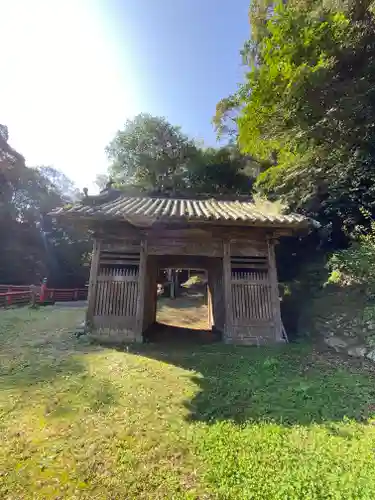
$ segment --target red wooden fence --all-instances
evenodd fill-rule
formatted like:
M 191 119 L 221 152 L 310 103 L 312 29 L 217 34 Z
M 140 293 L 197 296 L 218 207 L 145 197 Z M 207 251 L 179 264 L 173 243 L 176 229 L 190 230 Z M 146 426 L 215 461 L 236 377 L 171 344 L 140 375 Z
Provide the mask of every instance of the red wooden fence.
M 82 300 L 87 300 L 87 288 L 77 289 L 55 289 L 47 288 L 45 285 L 37 286 L 0 285 L 0 308 L 4 308 L 12 306 L 21 306 L 33 303 L 46 304 L 57 302 L 62 302 Z

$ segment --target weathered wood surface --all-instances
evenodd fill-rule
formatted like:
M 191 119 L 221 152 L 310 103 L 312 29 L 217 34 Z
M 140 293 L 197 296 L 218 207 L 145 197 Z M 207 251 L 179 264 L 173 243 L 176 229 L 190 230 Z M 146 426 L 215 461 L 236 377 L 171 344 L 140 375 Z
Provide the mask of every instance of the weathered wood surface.
M 146 282 L 147 278 L 146 274 L 147 268 L 147 241 L 145 240 L 141 242 L 140 262 L 139 266 L 138 291 L 137 301 L 136 320 L 136 330 L 137 338 L 141 343 L 142 339 L 143 325 L 144 321 L 145 301 Z
M 116 269 L 104 269 L 102 273 L 97 277 L 96 290 L 96 297 L 94 313 L 94 317 L 120 317 L 122 321 L 126 322 L 128 318 L 134 318 L 136 315 L 136 307 L 138 295 L 138 283 L 139 277 L 138 270 Z
M 148 240 L 148 255 L 174 255 L 178 254 L 187 255 L 223 256 L 223 239 L 231 240 L 233 254 L 244 255 L 267 255 L 266 231 L 255 228 L 227 228 L 199 225 L 187 225 L 183 227 L 178 226 L 176 229 L 166 228 L 164 226 L 145 229 L 136 228 L 124 223 L 119 223 L 97 228 L 97 234 L 106 241 L 104 249 L 112 250 L 129 251 L 139 251 L 141 241 Z
M 237 268 L 242 270 L 246 268 L 250 270 L 261 270 L 268 271 L 268 262 L 267 255 L 261 256 L 257 256 L 251 255 L 238 257 L 235 253 L 231 255 L 231 260 L 232 270 Z
M 186 226 L 166 227 L 161 225 L 150 228 L 137 229 L 128 224 L 117 223 L 106 227 L 100 225 L 97 232 L 103 239 L 102 243 L 95 242 L 90 283 L 91 292 L 88 311 L 98 335 L 121 337 L 138 341 L 142 341 L 142 333 L 156 320 L 157 290 L 156 283 L 158 269 L 168 268 L 203 269 L 208 270 L 209 306 L 210 324 L 224 333 L 224 341 L 234 343 L 262 343 L 266 341 L 277 341 L 281 339 L 281 320 L 274 249 L 274 240 L 270 240 L 265 230 L 249 228 L 244 230 L 232 227 L 222 228 L 201 225 L 197 227 Z
M 102 240 L 94 239 L 92 255 L 90 273 L 88 292 L 88 304 L 86 314 L 86 320 L 88 324 L 92 323 L 94 313 L 96 298 L 96 284 L 97 276 L 99 272 L 100 261 L 101 241 Z
M 225 238 L 244 240 L 254 239 L 263 242 L 266 240 L 266 235 L 272 235 L 273 231 L 269 229 L 254 227 L 224 227 L 199 223 L 171 224 L 156 223 L 152 227 L 144 228 L 135 227 L 125 221 L 107 221 L 103 222 L 97 221 L 94 226 L 95 237 L 103 237 L 106 239 L 139 238 L 139 242 L 146 237 L 150 239 L 166 238 L 169 239 L 182 238 L 189 239 L 194 237 L 211 239 L 216 238 L 221 240 Z
M 223 288 L 223 274 L 222 263 L 221 259 L 212 259 L 211 264 L 208 269 L 208 285 L 211 297 L 212 305 L 211 303 L 212 311 L 212 327 L 221 332 L 225 331 L 224 330 L 225 318 L 225 308 Z
M 180 255 L 203 256 L 221 257 L 223 253 L 223 247 L 221 241 L 198 241 L 176 240 L 167 240 L 161 239 L 156 242 L 150 241 L 148 249 L 150 255 Z
M 212 261 L 219 260 L 221 259 L 208 258 L 204 256 L 184 255 L 163 255 L 161 256 L 152 256 L 156 259 L 158 267 L 162 269 L 170 268 L 179 269 L 208 270 L 210 266 Z
M 118 240 L 112 240 L 104 242 L 102 246 L 103 250 L 124 253 L 122 252 L 136 253 L 140 253 L 141 244 L 140 241 L 123 238 L 119 238 Z
M 231 272 L 230 249 L 230 241 L 224 241 L 223 270 L 223 285 L 224 307 L 225 312 L 224 329 L 224 341 L 227 343 L 232 336 L 232 305 L 231 282 Z
M 273 323 L 273 313 L 271 295 L 271 288 L 269 282 L 263 280 L 255 281 L 246 278 L 242 279 L 235 277 L 232 281 L 232 296 L 233 310 L 232 323 L 235 325 L 249 325 L 255 321 L 261 321 L 267 323 Z
M 243 325 L 238 326 L 233 324 L 232 329 L 233 334 L 231 339 L 230 339 L 233 344 L 240 345 L 262 345 L 275 343 L 274 332 L 274 326 L 271 324 L 254 324 L 245 326 Z
M 282 324 L 281 315 L 279 294 L 277 273 L 274 243 L 274 241 L 270 239 L 268 241 L 268 251 L 269 271 L 269 275 L 271 291 L 271 298 L 272 302 L 273 316 L 275 327 L 275 336 L 276 340 L 280 340 L 283 338 L 282 333 Z
M 156 258 L 148 256 L 147 260 L 146 279 L 146 283 L 144 303 L 143 326 L 143 332 L 156 321 L 157 297 L 157 280 L 158 268 Z
M 243 259 L 238 259 L 231 257 L 231 298 L 232 302 L 231 335 L 230 342 L 243 344 L 259 343 L 260 341 L 253 339 L 262 338 L 262 343 L 266 339 L 271 342 L 275 340 L 275 322 L 273 305 L 272 290 L 270 279 L 268 260 L 255 260 L 251 258 L 245 261 L 250 267 L 244 269 Z M 237 271 L 238 267 L 243 270 Z
M 176 239 L 170 240 L 164 238 L 156 240 L 148 239 L 148 255 L 179 255 L 196 256 L 219 257 L 223 257 L 223 243 L 219 240 L 208 240 L 203 239 L 199 240 Z M 241 244 L 235 243 L 231 243 L 234 255 L 243 256 L 249 255 L 258 256 L 267 256 L 267 246 L 259 244 L 255 241 L 249 241 Z M 126 251 L 130 253 L 131 251 L 139 252 L 141 245 L 134 241 L 123 241 L 119 240 L 118 242 L 106 243 L 106 249 L 114 251 L 122 252 Z

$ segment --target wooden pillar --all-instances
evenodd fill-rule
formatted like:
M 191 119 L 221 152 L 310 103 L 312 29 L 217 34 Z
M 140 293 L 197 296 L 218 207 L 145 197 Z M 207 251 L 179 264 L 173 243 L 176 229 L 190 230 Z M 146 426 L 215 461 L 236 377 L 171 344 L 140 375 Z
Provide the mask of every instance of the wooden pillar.
M 176 269 L 168 268 L 167 271 L 167 278 L 169 285 L 169 295 L 171 299 L 175 299 L 177 297 L 178 287 L 178 282 L 177 271 Z
M 268 257 L 269 273 L 269 277 L 271 288 L 271 297 L 272 305 L 273 317 L 275 328 L 275 337 L 277 341 L 282 339 L 282 325 L 280 305 L 278 285 L 277 269 L 276 264 L 275 252 L 274 247 L 274 242 L 272 239 L 268 239 L 267 243 L 268 245 Z
M 136 317 L 136 329 L 135 333 L 137 342 L 143 342 L 143 335 L 142 337 L 143 330 L 144 319 L 145 301 L 146 280 L 147 268 L 147 240 L 142 240 L 141 244 L 139 269 L 138 284 L 137 310 Z
M 143 316 L 143 332 L 145 332 L 149 326 L 156 322 L 156 318 L 157 296 L 157 267 L 155 259 L 149 256 L 147 258 L 146 274 L 145 303 L 145 308 Z
M 157 265 L 157 262 L 154 257 L 151 263 L 152 277 L 151 281 L 152 285 L 151 296 L 152 301 L 151 299 L 150 309 L 151 307 L 150 316 L 150 324 L 152 324 L 156 322 L 157 309 L 157 302 L 158 298 L 157 291 L 157 282 L 159 269 Z M 147 303 L 146 306 L 147 308 Z
M 227 343 L 231 343 L 232 339 L 232 305 L 231 282 L 231 269 L 230 246 L 230 241 L 223 241 L 223 277 L 224 299 L 225 314 L 224 331 L 224 341 Z
M 99 272 L 100 260 L 100 256 L 101 240 L 94 239 L 91 263 L 89 283 L 88 294 L 88 304 L 86 314 L 86 321 L 89 326 L 92 326 L 92 323 L 95 311 L 96 294 L 97 288 L 96 286 L 97 282 L 97 277 Z
M 174 297 L 172 298 L 177 298 L 179 291 L 179 285 L 177 269 L 173 269 L 172 275 L 173 283 L 173 291 Z

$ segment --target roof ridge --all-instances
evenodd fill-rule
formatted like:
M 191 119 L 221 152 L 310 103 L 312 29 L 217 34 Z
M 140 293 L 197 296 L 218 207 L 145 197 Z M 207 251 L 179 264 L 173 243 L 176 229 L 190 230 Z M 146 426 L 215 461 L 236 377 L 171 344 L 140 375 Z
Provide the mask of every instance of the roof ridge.
M 119 197 L 129 197 L 161 199 L 202 200 L 212 199 L 222 201 L 245 201 L 252 202 L 253 198 L 251 194 L 220 194 L 206 193 L 182 192 L 159 192 L 155 191 L 149 192 L 131 189 L 106 188 L 96 195 L 88 195 L 81 200 L 84 204 L 96 204 L 96 202 L 105 202 L 105 200 L 113 199 Z
M 241 225 L 275 226 L 308 226 L 308 220 L 303 216 L 296 214 L 268 214 L 260 209 L 248 198 L 244 199 L 212 196 L 202 198 L 197 196 L 189 198 L 141 195 L 133 196 L 117 191 L 111 190 L 109 194 L 105 193 L 99 199 L 102 203 L 82 203 L 55 210 L 50 214 L 54 216 L 64 215 L 78 217 L 100 218 L 106 220 L 128 221 L 135 225 L 140 225 L 164 220 L 175 223 L 176 221 L 183 220 L 189 223 L 211 222 Z

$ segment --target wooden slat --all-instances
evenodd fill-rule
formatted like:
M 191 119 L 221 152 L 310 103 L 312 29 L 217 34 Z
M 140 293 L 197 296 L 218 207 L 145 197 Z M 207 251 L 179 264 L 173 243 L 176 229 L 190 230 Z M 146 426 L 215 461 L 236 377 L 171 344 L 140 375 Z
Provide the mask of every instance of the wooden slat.
M 101 258 L 107 258 L 105 257 L 116 258 L 137 258 L 139 261 L 139 251 L 137 252 L 114 251 L 104 250 L 102 249 L 101 256 Z
M 233 315 L 232 309 L 231 274 L 230 251 L 230 241 L 224 241 L 223 246 L 223 276 L 224 298 L 225 315 L 224 328 L 224 336 L 228 339 L 231 335 L 232 314 Z
M 270 325 L 274 326 L 274 324 L 272 320 L 250 320 L 245 322 L 239 321 L 237 319 L 237 321 L 233 323 L 232 327 L 234 328 L 240 326 L 247 328 L 252 326 L 257 327 L 262 327 Z
M 105 271 L 105 276 L 109 278 L 108 279 L 103 281 L 103 301 L 102 314 L 105 315 L 109 315 L 108 306 L 108 284 L 110 280 L 110 271 L 111 270 L 107 269 Z
M 232 270 L 236 269 L 239 270 L 245 269 L 254 270 L 267 270 L 267 265 L 254 264 L 248 263 L 232 263 Z
M 246 316 L 246 309 L 248 308 L 248 304 L 246 302 L 246 295 L 245 293 L 246 287 L 242 286 L 240 286 L 240 315 L 245 318 Z M 243 273 L 240 274 L 243 275 Z
M 135 260 L 121 259 L 101 259 L 101 266 L 109 266 L 107 265 L 116 266 L 137 266 L 139 265 L 139 261 Z
M 143 240 L 141 243 L 140 261 L 139 270 L 137 297 L 136 304 L 137 302 L 137 309 L 136 314 L 137 318 L 136 323 L 137 327 L 137 335 L 139 336 L 139 340 L 141 340 L 143 321 L 144 323 L 145 297 L 146 283 L 147 275 L 146 277 L 148 251 L 147 250 L 147 240 Z
M 252 303 L 251 290 L 249 286 L 246 286 L 245 288 L 244 286 L 245 305 L 245 315 L 246 319 L 249 319 L 251 316 L 251 307 Z
M 256 310 L 255 318 L 259 320 L 260 320 L 268 319 L 264 317 L 263 306 L 263 295 L 262 293 L 264 289 L 264 286 L 252 286 L 255 298 Z
M 237 304 L 237 288 L 236 286 L 232 286 L 232 320 L 236 317 L 238 317 Z
M 264 271 L 232 271 L 231 276 L 231 281 L 233 308 L 233 320 L 234 324 L 240 324 L 245 325 L 250 322 L 257 321 L 269 323 L 272 319 L 272 314 L 270 314 L 270 297 L 269 292 L 271 286 L 269 280 L 266 280 Z
M 120 298 L 119 313 L 120 316 L 126 316 L 126 297 L 127 285 L 126 287 L 123 283 L 122 286 L 120 288 L 119 294 Z
M 112 285 L 111 285 L 112 305 L 111 312 L 114 317 L 118 316 L 117 310 L 118 308 L 118 297 L 117 293 L 118 289 L 118 284 L 120 284 L 116 281 L 113 281 Z
M 240 257 L 236 256 L 232 256 L 231 258 L 231 262 L 234 263 L 248 263 L 263 264 L 267 265 L 267 258 L 265 257 L 246 257 L 244 256 Z
M 122 282 L 137 281 L 137 275 L 133 274 L 128 274 L 113 276 L 110 273 L 111 269 L 108 269 L 105 274 L 98 275 L 97 282 L 103 283 L 108 282 L 110 283 L 113 282 Z
M 273 241 L 268 240 L 268 250 L 269 270 L 270 286 L 272 309 L 272 315 L 275 325 L 275 335 L 277 340 L 282 340 L 282 326 L 279 295 L 278 283 L 274 245 Z
M 261 318 L 265 318 L 266 316 L 264 307 L 265 303 L 265 299 L 264 294 L 265 286 L 260 286 L 262 287 L 257 287 L 258 300 L 259 308 L 259 317 Z
M 98 303 L 98 315 L 103 315 L 104 311 L 103 312 L 104 306 L 103 308 L 104 300 L 104 289 L 105 285 L 106 284 L 98 282 L 97 284 L 100 289 L 100 291 Z
M 129 317 L 133 316 L 132 307 L 133 302 L 134 298 L 134 294 L 133 292 L 135 287 L 135 283 L 132 281 L 130 281 L 128 286 L 126 287 L 125 298 L 125 314 L 128 318 Z
M 269 285 L 269 281 L 267 280 L 258 280 L 255 278 L 249 279 L 239 278 L 237 277 L 233 278 L 233 276 L 231 280 L 232 284 L 252 285 L 256 286 L 258 285 L 260 286 Z
M 132 310 L 132 316 L 136 316 L 137 312 L 137 300 L 139 293 L 139 282 L 137 283 L 133 283 L 133 291 Z

